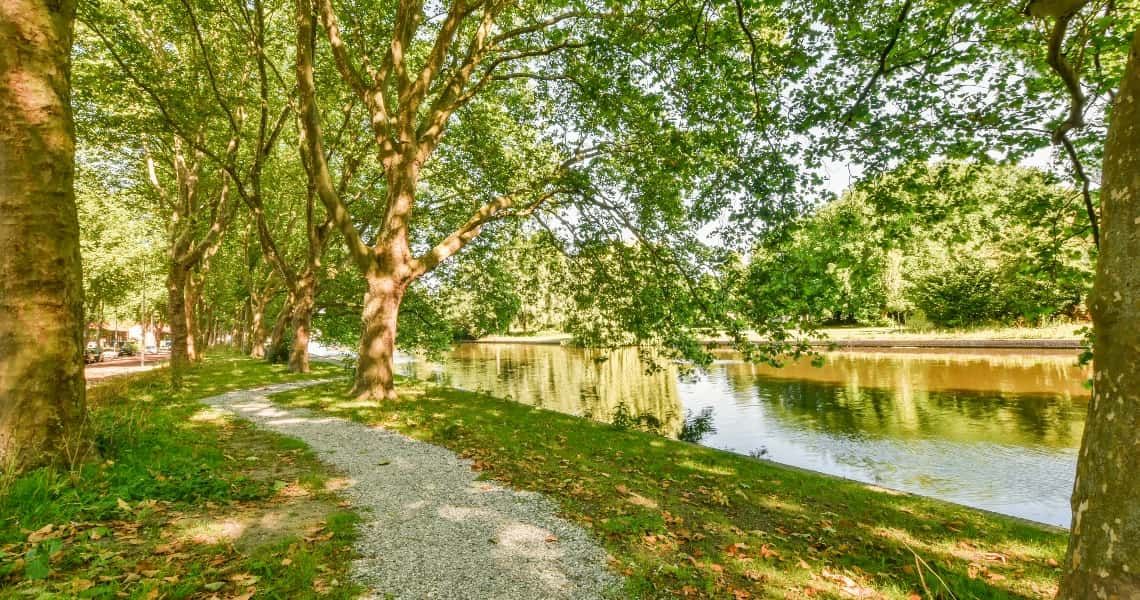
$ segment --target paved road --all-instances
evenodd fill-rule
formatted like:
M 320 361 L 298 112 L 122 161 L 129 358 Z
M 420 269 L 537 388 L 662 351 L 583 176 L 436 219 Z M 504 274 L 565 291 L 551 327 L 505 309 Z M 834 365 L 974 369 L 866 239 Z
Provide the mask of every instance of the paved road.
M 165 363 L 169 357 L 169 353 L 146 354 L 146 366 L 140 366 L 140 356 L 116 358 L 86 365 L 85 372 L 85 377 L 89 384 L 109 377 L 151 370 Z

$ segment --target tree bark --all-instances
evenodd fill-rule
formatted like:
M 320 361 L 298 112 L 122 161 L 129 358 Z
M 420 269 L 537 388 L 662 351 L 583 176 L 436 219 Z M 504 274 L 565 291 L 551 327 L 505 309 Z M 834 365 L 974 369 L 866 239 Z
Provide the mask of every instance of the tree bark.
M 265 318 L 266 298 L 258 297 L 255 301 L 251 302 L 251 307 L 252 315 L 251 320 L 250 343 L 251 347 L 249 353 L 252 358 L 264 358 L 265 354 L 265 344 L 267 335 L 267 331 Z
M 188 330 L 186 300 L 186 288 L 189 271 L 178 262 L 172 260 L 169 266 L 166 285 L 168 294 L 168 314 L 171 344 L 170 366 L 172 387 L 176 389 L 181 387 L 183 375 L 190 362 L 188 351 Z
M 315 307 L 315 279 L 310 272 L 298 282 L 294 292 L 294 304 L 291 317 L 291 322 L 293 330 L 293 337 L 289 361 L 289 371 L 300 373 L 306 373 L 310 372 L 308 345 L 310 340 L 312 315 Z
M 400 284 L 391 274 L 370 274 L 366 277 L 369 289 L 365 292 L 362 322 L 363 327 L 357 361 L 356 376 L 352 393 L 359 399 L 384 400 L 394 400 L 397 396 L 395 389 L 393 360 L 394 356 L 399 308 L 406 288 L 404 284 Z
M 85 409 L 83 296 L 77 215 L 73 189 L 75 140 L 70 103 L 70 54 L 76 3 L 72 1 L 6 0 L 0 7 L 0 144 L 0 418 L 0 470 L 19 470 L 63 459 L 78 460 L 88 447 L 84 433 Z
M 251 335 L 252 323 L 251 310 L 252 300 L 247 298 L 242 304 L 237 318 L 234 323 L 231 333 L 234 348 L 239 352 L 249 354 L 252 349 L 248 346 Z
M 286 328 L 291 322 L 291 317 L 293 309 L 293 299 L 290 293 L 286 299 L 277 315 L 270 337 L 269 343 L 266 350 L 266 355 L 273 360 L 278 360 L 272 356 L 275 350 L 282 344 Z
M 196 279 L 196 274 L 191 271 L 186 280 L 184 289 L 185 293 L 184 310 L 186 325 L 186 357 L 191 364 L 201 361 L 201 350 L 200 345 L 202 341 L 199 318 L 200 283 Z
M 1073 514 L 1070 541 L 1058 599 L 1112 598 L 1125 599 L 1140 598 L 1140 477 L 1140 374 L 1140 268 L 1136 267 L 1140 256 L 1140 30 L 1134 34 L 1127 67 L 1112 112 L 1105 148 L 1101 195 L 1102 233 L 1091 305 L 1095 332 L 1093 393 L 1079 457 L 1072 499 Z

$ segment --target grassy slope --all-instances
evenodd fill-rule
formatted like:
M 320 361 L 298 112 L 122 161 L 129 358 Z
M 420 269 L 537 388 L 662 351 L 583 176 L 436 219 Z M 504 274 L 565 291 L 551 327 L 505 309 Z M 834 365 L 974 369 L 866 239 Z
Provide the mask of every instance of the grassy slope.
M 901 327 L 875 327 L 825 328 L 821 331 L 833 340 L 881 340 L 904 339 L 941 339 L 986 340 L 1081 339 L 1081 330 L 1090 325 L 1086 323 L 1062 323 L 1040 327 L 992 327 L 986 326 L 956 329 L 938 329 L 920 330 Z
M 919 329 L 903 327 L 823 327 L 811 339 L 821 341 L 896 341 L 900 342 L 918 340 L 1076 340 L 1082 339 L 1083 331 L 1089 323 L 1061 323 L 1052 325 L 1036 327 L 991 326 L 951 329 Z M 571 343 L 572 335 L 553 331 L 534 332 L 484 336 L 475 341 L 485 343 L 551 344 Z M 704 342 L 730 343 L 731 339 L 726 336 L 701 336 Z M 753 341 L 763 341 L 762 337 L 752 334 Z
M 593 529 L 614 558 L 613 567 L 628 576 L 628 595 L 642 597 L 817 598 L 1045 598 L 1054 596 L 1058 561 L 1064 553 L 1066 535 L 942 502 L 890 492 L 635 431 L 619 431 L 613 427 L 481 395 L 407 381 L 401 385 L 401 400 L 378 407 L 348 400 L 338 385 L 320 386 L 274 396 L 282 404 L 315 408 L 369 423 L 378 423 L 469 456 L 486 475 L 525 489 L 541 491 L 557 499 L 566 517 Z
M 242 597 L 255 591 L 259 597 L 291 598 L 317 596 L 319 590 L 338 598 L 353 594 L 345 576 L 355 515 L 341 507 L 324 485 L 331 475 L 298 441 L 254 430 L 247 423 L 210 416 L 196 400 L 216 393 L 302 378 L 276 366 L 233 356 L 212 356 L 189 373 L 182 393 L 170 393 L 164 370 L 109 380 L 89 390 L 92 431 L 101 457 L 70 469 L 42 469 L 0 481 L 0 597 L 133 597 L 137 598 Z M 335 375 L 339 370 L 317 365 L 311 377 Z

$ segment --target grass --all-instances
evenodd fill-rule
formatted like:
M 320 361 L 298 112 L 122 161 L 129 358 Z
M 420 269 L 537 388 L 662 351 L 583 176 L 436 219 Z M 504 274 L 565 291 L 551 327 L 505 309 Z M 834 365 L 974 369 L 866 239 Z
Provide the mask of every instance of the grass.
M 929 339 L 996 340 L 1081 339 L 1082 329 L 1090 325 L 1086 323 L 1056 323 L 1051 325 L 1031 327 L 1003 326 L 983 326 L 954 329 L 942 329 L 936 328 L 922 329 L 903 327 L 875 327 L 825 328 L 821 331 L 833 340 L 886 340 L 898 338 Z
M 329 489 L 336 478 L 298 441 L 252 429 L 247 423 L 208 412 L 196 399 L 228 391 L 303 378 L 336 375 L 340 370 L 317 364 L 308 377 L 287 373 L 283 368 L 236 356 L 214 355 L 187 373 L 185 389 L 175 394 L 168 389 L 165 370 L 109 380 L 89 389 L 90 425 L 99 457 L 69 469 L 44 468 L 0 480 L 0 597 L 85 598 L 249 598 L 352 597 L 356 591 L 346 577 L 356 516 Z
M 380 424 L 468 456 L 484 475 L 520 488 L 542 492 L 559 501 L 564 516 L 592 530 L 612 555 L 612 568 L 627 576 L 626 594 L 631 597 L 782 598 L 1052 598 L 1067 537 L 1057 531 L 939 501 L 906 495 L 630 430 L 626 430 L 478 394 L 409 381 L 400 385 L 401 400 L 365 407 L 344 395 L 342 385 L 319 386 L 273 396 L 280 404 L 306 407 L 372 424 Z

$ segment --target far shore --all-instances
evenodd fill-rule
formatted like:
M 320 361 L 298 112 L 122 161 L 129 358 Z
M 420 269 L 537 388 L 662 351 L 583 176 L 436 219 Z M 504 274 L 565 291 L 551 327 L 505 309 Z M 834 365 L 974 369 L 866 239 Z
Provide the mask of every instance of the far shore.
M 1019 327 L 976 329 L 956 331 L 948 330 L 921 331 L 886 327 L 830 328 L 821 329 L 816 336 L 806 341 L 813 347 L 843 349 L 882 348 L 946 348 L 1073 350 L 1081 348 L 1081 323 L 1038 328 L 1023 328 Z M 475 339 L 471 343 L 500 344 L 561 345 L 572 342 L 572 335 L 556 332 L 542 332 L 534 334 L 506 335 L 493 335 Z M 706 345 L 729 346 L 733 341 L 726 336 L 710 336 L 700 338 Z M 762 344 L 766 339 L 758 335 L 752 335 L 749 340 Z

